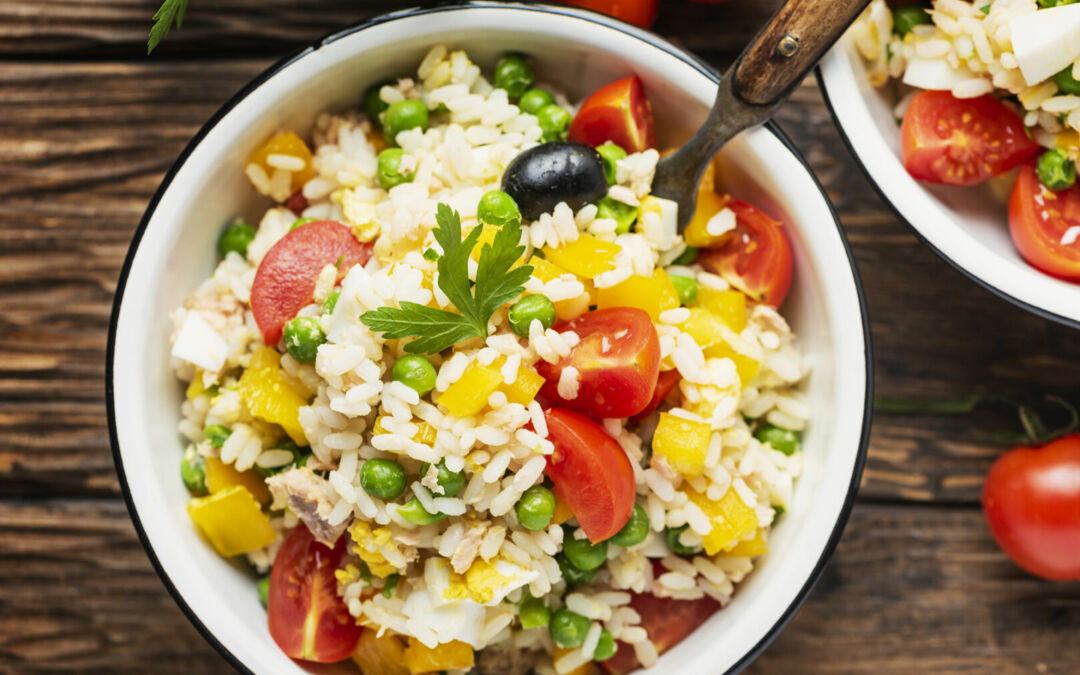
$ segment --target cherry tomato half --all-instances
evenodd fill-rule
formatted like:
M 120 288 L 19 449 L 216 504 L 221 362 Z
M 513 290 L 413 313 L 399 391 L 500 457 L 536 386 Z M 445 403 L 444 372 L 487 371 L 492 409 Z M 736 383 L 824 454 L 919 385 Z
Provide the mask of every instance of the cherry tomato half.
M 574 331 L 581 339 L 569 355 L 553 365 L 543 360 L 537 363 L 537 370 L 546 380 L 540 393 L 546 401 L 576 410 L 594 419 L 629 417 L 643 411 L 652 397 L 658 377 L 660 356 L 659 339 L 651 319 L 647 313 L 637 308 L 615 307 L 592 311 L 554 327 L 558 331 Z M 563 370 L 571 365 L 578 371 L 578 393 L 572 400 L 559 396 L 558 386 Z
M 680 376 L 677 370 L 660 371 L 652 398 L 643 410 L 629 419 L 630 423 L 638 423 L 658 408 L 675 386 L 679 380 Z
M 305 525 L 299 524 L 289 534 L 276 555 L 271 571 L 267 606 L 269 630 L 277 645 L 291 658 L 322 663 L 338 662 L 348 658 L 355 648 L 362 630 L 337 593 L 337 581 L 334 574 L 346 553 L 347 537 L 340 537 L 332 549 L 315 540 Z
M 567 4 L 600 12 L 643 28 L 649 28 L 655 20 L 657 13 L 658 0 L 562 0 Z
M 339 271 L 339 280 L 356 264 L 365 264 L 371 256 L 372 244 L 359 242 L 346 225 L 333 221 L 316 221 L 290 231 L 270 249 L 260 264 L 253 282 L 250 303 L 255 320 L 267 345 L 276 345 L 281 336 L 284 323 L 295 316 L 299 310 L 312 302 L 312 296 L 319 273 L 327 264 L 337 264 Z
M 1019 565 L 1034 575 L 1053 580 L 1080 580 L 1080 433 L 1059 439 L 1041 448 L 1018 447 L 1002 455 L 992 466 L 987 476 L 982 497 L 983 509 L 990 528 L 1000 547 Z
M 733 286 L 755 300 L 776 307 L 781 305 L 790 288 L 793 270 L 793 256 L 790 244 L 783 230 L 782 225 L 754 206 L 742 200 L 728 196 L 725 205 L 736 214 L 736 226 L 720 245 L 702 250 L 697 261 L 707 270 L 723 277 Z
M 548 456 L 546 474 L 553 482 L 555 494 L 567 504 L 591 542 L 596 543 L 613 537 L 630 519 L 635 500 L 635 484 L 633 471 L 630 461 L 621 447 L 599 424 L 573 411 L 557 408 L 549 408 L 544 411 L 549 437 L 555 447 L 553 454 Z
M 700 626 L 703 622 L 720 608 L 719 603 L 708 596 L 701 599 L 692 601 L 661 598 L 651 594 L 633 594 L 630 605 L 641 617 L 643 627 L 659 653 L 675 646 Z M 612 658 L 602 662 L 602 668 L 612 675 L 624 675 L 633 671 L 640 667 L 633 646 L 619 641 L 617 652 Z M 660 568 L 659 573 L 667 571 Z
M 923 91 L 913 99 L 904 116 L 901 128 L 902 157 L 905 168 L 915 178 L 931 182 L 962 186 L 975 185 L 1017 167 L 1038 150 L 1038 145 L 1027 136 L 1021 118 L 1005 104 L 989 95 L 971 99 L 957 99 L 949 91 Z
M 569 129 L 569 140 L 587 144 L 595 147 L 609 141 L 618 145 L 629 153 L 639 152 L 655 146 L 654 122 L 650 103 L 644 92 L 644 87 L 639 77 L 632 75 L 609 84 L 599 89 L 586 99 L 573 120 Z
M 1080 186 L 1075 185 L 1069 189 L 1055 192 L 1040 183 L 1033 165 L 1027 164 L 1019 170 L 1010 198 L 1009 209 L 1010 234 L 1018 251 L 1031 265 L 1049 274 L 1072 280 L 1080 280 L 1080 240 L 1075 235 L 1078 230 L 1073 230 L 1071 243 L 1065 234 L 1072 228 L 1080 228 Z

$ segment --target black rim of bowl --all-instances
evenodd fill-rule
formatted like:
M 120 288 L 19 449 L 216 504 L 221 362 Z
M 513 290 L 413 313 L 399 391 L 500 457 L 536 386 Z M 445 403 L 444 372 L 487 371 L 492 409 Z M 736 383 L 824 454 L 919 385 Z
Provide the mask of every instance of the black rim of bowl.
M 1042 318 L 1050 320 L 1075 329 L 1080 329 L 1080 321 L 1031 304 L 1012 295 L 966 269 L 928 240 L 904 215 L 896 204 L 873 176 L 856 149 L 850 136 L 836 113 L 836 108 L 829 94 L 829 90 L 822 67 L 818 66 L 815 70 L 817 81 L 825 103 L 836 128 L 844 144 L 860 170 L 880 199 L 906 228 L 926 247 L 952 268 L 987 291 L 1011 304 Z
M 719 75 L 703 60 L 674 46 L 657 36 L 612 18 L 591 11 L 544 5 L 527 5 L 479 0 L 463 0 L 459 2 L 431 7 L 406 9 L 381 15 L 316 40 L 273 64 L 248 83 L 219 108 L 187 144 L 156 190 L 135 231 L 119 276 L 110 319 L 106 367 L 106 401 L 111 450 L 126 506 L 140 541 L 160 579 L 181 610 L 206 640 L 236 669 L 248 673 L 253 672 L 217 638 L 193 611 L 163 568 L 149 540 L 134 503 L 127 481 L 119 446 L 113 378 L 116 336 L 121 305 L 131 267 L 146 228 L 161 198 L 193 150 L 214 127 L 242 100 L 278 72 L 324 45 L 384 23 L 404 18 L 473 8 L 522 10 L 557 15 L 597 24 L 619 31 L 680 59 L 714 81 L 719 83 Z M 873 382 L 872 345 L 864 291 L 849 243 L 833 206 L 820 183 L 803 156 L 776 124 L 770 121 L 765 126 L 792 154 L 809 174 L 829 210 L 845 251 L 858 298 L 865 351 L 866 391 L 858 451 L 843 505 L 825 546 L 809 576 L 783 614 L 764 636 L 729 669 L 729 673 L 739 672 L 757 657 L 791 620 L 807 598 L 837 546 L 852 509 L 866 458 L 872 412 Z

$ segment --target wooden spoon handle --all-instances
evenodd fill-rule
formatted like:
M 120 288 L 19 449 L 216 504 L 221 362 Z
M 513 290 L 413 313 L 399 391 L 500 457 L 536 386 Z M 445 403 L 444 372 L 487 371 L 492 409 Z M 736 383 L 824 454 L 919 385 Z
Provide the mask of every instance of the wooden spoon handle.
M 782 99 L 796 86 L 868 4 L 870 0 L 788 0 L 758 34 L 744 51 L 735 69 L 734 92 L 743 101 L 755 105 L 770 105 Z

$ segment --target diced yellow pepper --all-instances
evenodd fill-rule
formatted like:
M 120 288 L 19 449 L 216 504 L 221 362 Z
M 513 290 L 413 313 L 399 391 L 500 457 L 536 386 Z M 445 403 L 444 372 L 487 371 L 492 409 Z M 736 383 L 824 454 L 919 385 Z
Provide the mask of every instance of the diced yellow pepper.
M 293 171 L 291 179 L 291 190 L 295 191 L 299 189 L 309 180 L 315 176 L 312 160 L 312 153 L 303 140 L 292 131 L 279 131 L 272 136 L 250 156 L 249 162 L 257 164 L 263 168 L 267 175 L 272 175 L 276 169 L 267 162 L 268 157 L 273 154 L 285 155 L 299 158 L 304 161 L 304 168 L 298 171 Z
M 519 366 L 515 381 L 509 385 L 503 384 L 500 388 L 507 397 L 508 401 L 526 406 L 534 399 L 546 380 L 536 370 L 530 367 Z
M 194 378 L 189 384 L 185 393 L 187 400 L 192 401 L 206 391 L 206 388 L 203 383 L 202 373 L 201 369 L 196 369 Z
M 555 499 L 555 508 L 551 523 L 557 525 L 561 525 L 573 518 L 574 514 L 569 506 L 557 493 L 554 493 Z
M 705 349 L 723 340 L 723 323 L 719 317 L 703 307 L 689 307 L 690 317 L 680 325 L 679 329 L 693 337 L 698 346 Z
M 404 665 L 405 653 L 405 641 L 401 636 L 387 632 L 379 636 L 377 630 L 365 630 L 362 633 L 351 657 L 358 667 L 363 675 L 410 675 L 409 669 Z
M 665 270 L 657 267 L 654 271 L 652 278 L 659 286 L 661 295 L 660 300 L 660 308 L 661 312 L 677 308 L 681 305 L 678 293 L 670 277 Z
M 484 366 L 474 360 L 466 369 L 460 378 L 449 387 L 439 398 L 437 402 L 457 417 L 466 417 L 474 415 L 481 411 L 487 405 L 488 397 L 498 389 L 503 382 L 502 375 L 498 368 L 493 365 Z
M 660 416 L 653 438 L 652 447 L 654 456 L 663 458 L 671 468 L 683 475 L 691 478 L 700 476 L 704 473 L 706 457 L 712 434 L 711 426 L 707 423 L 686 419 L 663 411 Z
M 612 242 L 606 242 L 586 234 L 581 234 L 576 241 L 568 243 L 557 249 L 547 246 L 542 249 L 546 259 L 555 265 L 579 276 L 591 279 L 604 272 L 615 269 L 615 256 L 622 249 L 619 245 Z
M 205 464 L 206 487 L 209 493 L 214 494 L 236 486 L 241 486 L 247 489 L 258 503 L 264 505 L 268 504 L 271 500 L 271 495 L 263 476 L 254 470 L 238 471 L 232 465 L 226 464 L 216 457 L 206 457 Z
M 585 295 L 555 302 L 556 316 L 561 321 L 569 321 L 588 311 L 590 304 L 594 303 L 596 291 L 591 281 L 587 279 L 582 279 L 574 275 L 585 287 Z M 555 265 L 546 259 L 535 256 L 530 259 L 529 263 L 534 268 L 532 276 L 546 283 L 570 272 Z
M 764 537 L 763 530 L 759 529 L 753 538 L 741 541 L 728 551 L 720 554 L 725 557 L 754 557 L 762 555 L 768 552 L 768 547 Z
M 1068 129 L 1057 134 L 1055 138 L 1055 144 L 1057 148 L 1067 153 L 1075 153 L 1080 151 L 1080 133 L 1072 129 Z
M 484 244 L 492 244 L 500 226 L 488 224 L 483 224 L 481 233 L 470 254 L 471 259 L 478 262 Z M 514 268 L 524 264 L 524 260 L 519 257 L 510 268 Z
M 745 504 L 734 488 L 730 488 L 720 500 L 714 501 L 692 489 L 687 490 L 688 498 L 701 509 L 709 519 L 712 525 L 711 531 L 702 539 L 707 555 L 715 555 L 720 552 L 732 549 L 738 542 L 755 531 L 759 525 L 756 513 L 751 507 Z
M 741 386 L 745 387 L 751 383 L 759 372 L 761 364 L 760 357 L 760 349 L 745 340 L 740 336 L 727 331 L 722 339 L 704 350 L 705 358 L 729 358 L 734 362 Z
M 206 497 L 191 499 L 186 507 L 190 516 L 222 556 L 229 557 L 249 552 L 266 546 L 273 542 L 277 536 L 268 519 L 247 488 L 237 485 Z
M 404 662 L 409 671 L 415 675 L 453 669 L 471 669 L 474 664 L 474 652 L 472 646 L 460 641 L 454 641 L 437 645 L 435 648 L 429 648 L 415 638 L 409 637 L 409 644 L 404 653 Z
M 715 191 L 699 190 L 696 207 L 693 217 L 683 234 L 684 239 L 687 245 L 697 247 L 708 247 L 718 244 L 726 235 L 715 236 L 708 233 L 707 224 L 727 203 L 727 195 L 718 195 Z
M 746 327 L 747 323 L 746 300 L 746 295 L 736 289 L 716 290 L 705 287 L 700 287 L 696 304 L 706 308 L 721 319 L 729 328 L 737 333 L 741 333 Z
M 662 270 L 656 270 L 652 277 L 634 275 L 613 286 L 597 289 L 597 305 L 599 309 L 618 307 L 632 307 L 641 309 L 650 315 L 653 320 L 657 321 L 661 312 L 679 307 L 677 292 L 668 275 Z
M 243 373 L 238 383 L 237 389 L 243 401 L 253 416 L 281 426 L 293 441 L 302 446 L 307 445 L 306 437 L 299 421 L 299 409 L 308 403 L 307 392 L 300 392 L 280 368 L 280 355 L 272 348 L 264 346 L 257 349 L 252 356 L 249 367 Z
M 428 445 L 433 445 L 436 439 L 437 430 L 429 424 L 421 420 L 414 420 L 411 422 L 418 427 L 417 432 L 413 435 L 412 440 L 416 442 Z M 377 435 L 389 433 L 383 425 L 384 416 L 381 415 L 376 417 L 375 421 L 372 428 L 372 435 Z
M 533 268 L 532 276 L 545 283 L 551 281 L 569 273 L 548 260 L 539 256 L 535 256 L 530 259 L 529 263 Z

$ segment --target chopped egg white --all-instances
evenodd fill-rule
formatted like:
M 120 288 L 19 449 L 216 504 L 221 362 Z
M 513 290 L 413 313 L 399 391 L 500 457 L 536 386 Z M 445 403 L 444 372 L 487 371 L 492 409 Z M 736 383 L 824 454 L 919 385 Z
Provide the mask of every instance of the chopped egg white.
M 186 315 L 171 352 L 173 356 L 189 362 L 209 372 L 219 372 L 225 364 L 228 351 L 228 344 L 196 311 L 189 311 Z
M 913 56 L 908 63 L 902 79 L 905 84 L 922 89 L 933 90 L 950 90 L 956 85 L 975 76 L 963 63 L 958 67 L 953 67 L 943 58 L 921 58 L 917 56 Z
M 1013 18 L 1009 23 L 1013 50 L 1020 70 L 1028 85 L 1034 85 L 1051 77 L 1080 58 L 1080 3 L 1039 10 Z

